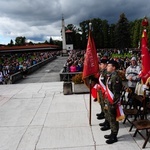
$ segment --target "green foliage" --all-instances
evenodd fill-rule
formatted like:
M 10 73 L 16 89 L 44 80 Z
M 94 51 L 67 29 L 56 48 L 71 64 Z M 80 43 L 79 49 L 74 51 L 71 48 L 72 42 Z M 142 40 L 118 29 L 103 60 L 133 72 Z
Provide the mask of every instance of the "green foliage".
M 99 18 L 94 18 L 90 20 L 87 20 L 83 21 L 79 24 L 82 32 L 82 46 L 85 50 L 86 48 L 87 43 L 89 28 L 89 22 L 93 23 L 92 24 L 92 32 L 96 46 L 97 49 L 102 48 L 116 48 L 120 49 L 129 48 L 139 48 L 139 44 L 141 39 L 143 28 L 141 24 L 142 20 L 143 19 L 134 20 L 136 21 L 131 21 L 129 22 L 124 13 L 122 13 L 117 23 L 115 24 L 108 24 L 107 20 L 102 20 Z M 147 28 L 148 38 L 148 42 L 150 45 L 150 24 Z
M 53 39 L 52 38 L 51 36 L 50 38 L 50 42 L 49 43 L 53 45 L 54 43 Z
M 21 36 L 20 37 L 16 37 L 15 41 L 15 45 L 20 46 L 21 46 L 25 45 L 26 41 L 26 38 Z
M 129 48 L 130 46 L 130 29 L 129 22 L 124 13 L 123 12 L 120 16 L 120 18 L 117 24 L 116 23 L 115 34 L 115 47 L 120 49 Z
M 21 57 L 19 57 L 18 60 L 19 62 L 23 62 L 23 58 Z
M 125 53 L 123 54 L 112 54 L 112 58 L 127 58 L 125 57 L 131 58 L 132 56 L 132 54 L 128 53 L 127 54 Z
M 73 44 L 75 49 L 79 49 L 82 48 L 81 36 L 80 32 L 82 31 L 74 25 L 72 24 L 68 24 L 66 28 L 64 29 L 67 30 L 71 30 L 72 32 L 72 38 Z
M 8 46 L 13 46 L 14 44 L 13 40 L 11 39 L 9 44 L 8 42 Z

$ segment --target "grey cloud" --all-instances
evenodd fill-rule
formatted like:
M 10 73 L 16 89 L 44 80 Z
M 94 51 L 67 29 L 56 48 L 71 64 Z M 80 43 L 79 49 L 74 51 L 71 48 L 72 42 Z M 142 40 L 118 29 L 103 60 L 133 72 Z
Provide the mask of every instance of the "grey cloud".
M 75 0 L 19 0 L 0 0 L 0 15 L 1 13 L 0 22 L 1 22 L 0 27 L 0 34 L 4 36 L 7 34 L 10 38 L 14 38 L 19 35 L 25 36 L 34 39 L 37 37 L 43 39 L 48 36 L 60 36 L 61 24 L 61 17 L 63 13 L 67 25 L 71 23 L 77 25 L 81 22 L 87 19 L 96 18 L 106 19 L 111 23 L 115 23 L 119 20 L 119 15 L 124 12 L 130 21 L 136 19 L 143 18 L 146 14 L 146 16 L 150 17 L 150 1 L 148 0 L 140 1 L 142 0 Z

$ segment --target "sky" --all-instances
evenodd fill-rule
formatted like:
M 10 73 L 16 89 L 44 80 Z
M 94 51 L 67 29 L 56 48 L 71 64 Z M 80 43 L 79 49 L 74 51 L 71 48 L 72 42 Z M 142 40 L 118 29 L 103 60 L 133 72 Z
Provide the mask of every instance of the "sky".
M 16 37 L 21 36 L 25 36 L 28 41 L 39 42 L 43 42 L 48 39 L 48 42 L 51 36 L 54 40 L 56 39 L 61 40 L 61 26 L 62 13 L 65 20 L 65 25 L 72 24 L 79 26 L 79 23 L 85 20 L 96 18 L 106 19 L 110 23 L 117 23 L 118 20 L 121 13 L 125 13 L 126 16 L 129 21 L 133 21 L 133 20 L 142 18 L 146 15 L 150 19 L 150 0 L 0 0 L 0 44 L 6 44 L 10 43 L 10 39 L 15 40 Z

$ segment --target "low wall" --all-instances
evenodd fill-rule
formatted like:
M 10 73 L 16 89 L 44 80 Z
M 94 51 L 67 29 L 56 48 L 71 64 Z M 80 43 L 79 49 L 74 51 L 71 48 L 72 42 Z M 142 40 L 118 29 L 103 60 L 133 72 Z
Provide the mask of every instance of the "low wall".
M 72 81 L 72 77 L 77 74 L 81 73 L 83 72 L 65 72 L 64 69 L 61 69 L 59 74 L 60 76 L 60 81 Z
M 56 56 L 49 58 L 32 66 L 30 66 L 27 70 L 27 74 L 30 74 L 34 72 L 46 64 L 56 59 L 58 57 Z M 23 74 L 21 72 L 17 72 L 17 73 L 11 75 L 10 78 L 10 84 L 12 84 L 18 81 L 19 80 L 23 79 Z

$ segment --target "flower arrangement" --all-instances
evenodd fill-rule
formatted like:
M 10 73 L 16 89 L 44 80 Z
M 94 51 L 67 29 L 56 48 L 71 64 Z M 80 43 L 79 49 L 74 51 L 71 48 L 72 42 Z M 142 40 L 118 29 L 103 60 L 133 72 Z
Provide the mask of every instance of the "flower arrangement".
M 84 82 L 82 79 L 82 73 L 78 73 L 80 74 L 76 74 L 76 75 L 72 77 L 72 82 L 74 82 L 74 84 L 83 84 Z
M 120 76 L 123 81 L 127 80 L 126 79 L 125 75 L 125 71 L 121 70 L 119 70 L 118 73 L 119 77 Z

